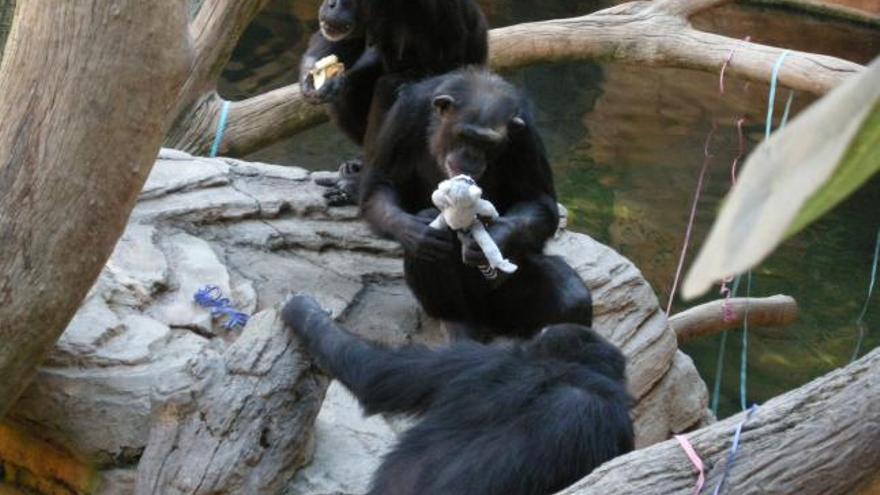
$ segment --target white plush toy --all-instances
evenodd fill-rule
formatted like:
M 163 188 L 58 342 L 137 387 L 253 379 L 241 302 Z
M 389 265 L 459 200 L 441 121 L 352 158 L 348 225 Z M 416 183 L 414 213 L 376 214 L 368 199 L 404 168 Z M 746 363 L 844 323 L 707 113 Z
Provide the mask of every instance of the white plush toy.
M 433 228 L 440 229 L 447 227 L 458 233 L 459 237 L 467 235 L 472 236 L 484 253 L 489 263 L 489 267 L 479 267 L 487 278 L 495 278 L 497 274 L 496 269 L 506 273 L 512 273 L 517 270 L 517 266 L 504 258 L 498 247 L 486 229 L 481 219 L 494 220 L 500 215 L 490 201 L 481 199 L 482 191 L 472 178 L 466 175 L 459 175 L 440 183 L 432 195 L 432 202 L 442 213 L 429 225 Z

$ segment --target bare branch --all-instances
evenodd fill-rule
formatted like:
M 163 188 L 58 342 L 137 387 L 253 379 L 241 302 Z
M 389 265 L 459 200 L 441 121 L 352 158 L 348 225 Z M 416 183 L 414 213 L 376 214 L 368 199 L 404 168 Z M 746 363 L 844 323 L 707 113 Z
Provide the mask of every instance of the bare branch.
M 786 295 L 777 295 L 765 298 L 735 298 L 728 300 L 717 300 L 688 309 L 669 318 L 669 323 L 675 332 L 679 345 L 689 342 L 698 338 L 713 335 L 729 329 L 740 328 L 748 315 L 748 325 L 756 327 L 782 327 L 792 324 L 797 320 L 799 312 L 797 303 L 794 298 Z
M 327 121 L 328 116 L 322 107 L 309 104 L 303 98 L 298 84 L 293 84 L 238 102 L 233 102 L 230 106 L 228 124 L 219 148 L 219 154 L 226 156 L 239 156 L 249 153 L 301 131 Z M 187 117 L 186 126 L 176 126 L 165 142 L 167 146 L 205 154 L 212 146 L 223 101 L 215 92 L 211 92 L 192 108 Z
M 732 50 L 737 51 L 728 67 L 728 73 L 758 82 L 769 82 L 773 65 L 784 50 L 694 30 L 680 17 L 656 13 L 637 8 L 626 11 L 608 9 L 583 17 L 545 21 L 523 24 L 492 30 L 490 46 L 493 66 L 498 69 L 510 69 L 535 63 L 592 59 L 639 65 L 685 68 L 714 72 L 718 71 Z M 833 57 L 792 50 L 779 74 L 781 84 L 794 89 L 819 94 L 825 93 L 851 75 L 864 69 L 861 65 Z

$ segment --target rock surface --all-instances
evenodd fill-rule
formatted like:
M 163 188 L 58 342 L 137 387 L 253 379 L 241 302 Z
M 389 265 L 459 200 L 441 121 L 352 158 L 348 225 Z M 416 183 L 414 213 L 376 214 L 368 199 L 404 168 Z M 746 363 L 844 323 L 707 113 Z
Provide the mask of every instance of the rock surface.
M 416 341 L 438 344 L 445 339 L 437 324 L 422 314 L 404 284 L 399 246 L 371 235 L 354 208 L 328 208 L 306 170 L 225 159 L 196 158 L 180 152 L 163 150 L 125 233 L 95 287 L 14 412 L 14 418 L 52 442 L 63 445 L 107 472 L 107 493 L 125 493 L 133 484 L 132 470 L 142 455 L 142 479 L 173 479 L 176 491 L 150 491 L 146 484 L 141 493 L 255 493 L 257 480 L 231 467 L 227 477 L 215 472 L 201 488 L 160 468 L 144 471 L 146 463 L 171 452 L 157 437 L 176 438 L 190 449 L 202 442 L 219 447 L 218 438 L 187 436 L 200 428 L 214 429 L 224 419 L 161 413 L 185 395 L 189 408 L 238 408 L 253 415 L 252 406 L 210 404 L 212 379 L 232 388 L 248 388 L 254 376 L 240 377 L 227 367 L 245 352 L 241 330 L 228 331 L 205 310 L 190 302 L 197 287 L 216 284 L 238 309 L 250 314 L 275 308 L 292 291 L 308 291 L 355 332 L 393 344 Z M 650 287 L 630 261 L 584 235 L 562 232 L 547 249 L 566 258 L 589 283 L 595 302 L 595 328 L 623 349 L 629 360 L 630 391 L 640 400 L 635 412 L 639 446 L 649 445 L 699 425 L 704 420 L 708 392 L 689 359 L 677 351 L 676 341 Z M 393 443 L 397 426 L 381 418 L 362 418 L 356 404 L 333 386 L 317 420 L 315 459 L 288 488 L 290 494 L 362 493 L 381 454 Z M 258 471 L 276 487 L 292 479 L 305 457 L 293 461 L 290 452 L 271 451 L 256 457 L 281 472 Z M 268 330 L 271 311 L 260 315 L 262 343 L 283 337 Z M 320 401 L 324 386 L 316 385 L 299 402 Z M 277 358 L 298 371 L 296 352 Z M 306 409 L 299 421 L 309 428 L 313 419 Z M 269 389 L 254 394 L 262 402 L 273 393 Z M 236 449 L 247 443 L 243 431 L 242 435 Z

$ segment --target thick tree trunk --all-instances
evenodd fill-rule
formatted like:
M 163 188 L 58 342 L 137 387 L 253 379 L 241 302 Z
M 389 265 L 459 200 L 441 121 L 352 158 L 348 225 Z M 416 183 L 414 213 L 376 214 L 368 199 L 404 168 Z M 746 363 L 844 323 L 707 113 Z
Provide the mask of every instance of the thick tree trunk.
M 187 1 L 146 2 L 142 0 L 82 0 L 74 2 L 20 1 L 0 71 L 0 114 L 5 119 L 0 129 L 0 377 L 0 415 L 4 414 L 29 381 L 37 365 L 68 323 L 110 255 L 153 163 L 168 126 L 178 92 L 190 63 L 186 31 Z
M 728 65 L 726 73 L 759 82 L 769 82 L 773 65 L 783 50 L 698 31 L 690 27 L 686 17 L 731 0 L 657 0 L 631 2 L 580 17 L 522 24 L 492 30 L 490 34 L 490 62 L 496 70 L 507 70 L 535 63 L 577 60 L 598 60 L 650 66 L 686 68 L 712 72 L 719 71 L 733 49 L 737 52 Z M 228 126 L 219 149 L 220 154 L 236 156 L 249 153 L 328 119 L 322 108 L 306 104 L 300 94 L 298 85 L 293 85 L 231 105 Z M 852 74 L 863 69 L 860 65 L 833 57 L 794 51 L 787 58 L 779 73 L 780 83 L 794 89 L 823 94 Z M 167 142 L 168 146 L 205 155 L 212 146 L 222 101 L 212 90 L 205 93 L 179 117 Z M 237 39 L 240 33 L 236 32 L 224 42 Z
M 12 23 L 15 7 L 15 0 L 0 0 L 0 60 L 2 62 L 5 43 Z
M 769 401 L 758 409 L 745 424 L 734 464 L 730 470 L 722 493 L 751 494 L 844 495 L 859 493 L 876 478 L 880 461 L 880 348 L 848 367 L 835 371 L 804 386 Z M 677 442 L 670 440 L 613 460 L 559 495 L 691 494 L 696 484 L 695 470 Z M 702 493 L 711 493 L 722 478 L 735 429 L 745 416 L 744 412 L 687 435 L 706 467 L 706 487 Z

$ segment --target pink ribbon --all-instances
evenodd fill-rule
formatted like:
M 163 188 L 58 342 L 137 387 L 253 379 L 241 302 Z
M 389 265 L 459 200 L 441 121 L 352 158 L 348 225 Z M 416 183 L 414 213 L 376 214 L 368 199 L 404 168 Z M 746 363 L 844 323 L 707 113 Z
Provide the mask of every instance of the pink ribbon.
M 679 443 L 682 449 L 698 472 L 697 484 L 693 492 L 694 495 L 698 495 L 701 491 L 704 485 L 705 481 L 704 465 L 701 459 L 688 439 L 682 435 L 675 435 L 675 438 Z

